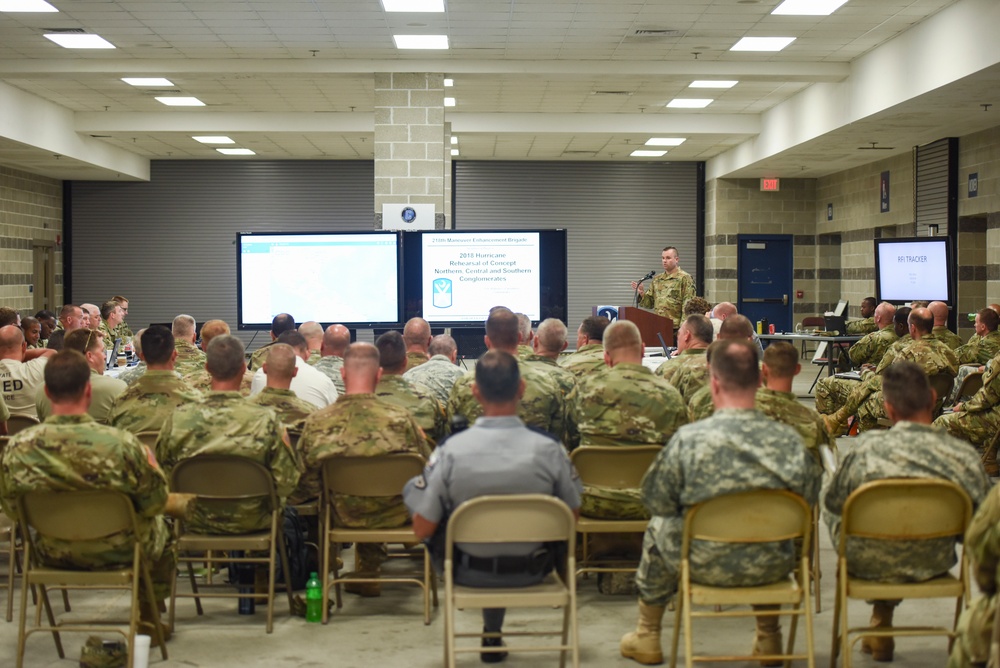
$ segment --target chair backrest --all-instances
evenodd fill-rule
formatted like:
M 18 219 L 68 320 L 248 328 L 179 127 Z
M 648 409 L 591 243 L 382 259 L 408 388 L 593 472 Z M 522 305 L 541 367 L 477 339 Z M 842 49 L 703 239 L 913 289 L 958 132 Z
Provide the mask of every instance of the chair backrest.
M 840 555 L 846 553 L 846 537 L 858 537 L 882 540 L 922 540 L 946 537 L 958 537 L 964 534 L 972 515 L 972 503 L 966 492 L 953 482 L 940 479 L 923 479 L 910 478 L 878 480 L 864 484 L 850 495 L 844 505 L 841 526 L 841 534 L 837 548 Z
M 228 500 L 258 497 L 272 497 L 273 507 L 277 505 L 272 474 L 263 465 L 243 457 L 232 455 L 206 455 L 192 457 L 181 461 L 173 469 L 171 477 L 171 492 L 194 494 L 205 500 Z
M 963 383 L 956 396 L 959 397 L 972 396 L 983 387 L 983 372 L 977 371 L 968 374 L 963 381 Z
M 453 542 L 474 543 L 495 543 L 568 541 L 575 536 L 575 519 L 572 512 L 564 502 L 555 497 L 542 494 L 519 494 L 515 495 L 487 495 L 464 502 L 450 516 L 447 527 L 447 543 L 449 552 Z
M 92 541 L 125 531 L 134 531 L 135 525 L 134 510 L 130 499 L 121 492 L 107 491 L 38 491 L 26 493 L 17 503 L 21 520 L 34 529 L 39 535 L 64 541 Z
M 811 527 L 811 509 L 801 496 L 787 490 L 763 489 L 725 495 L 697 504 L 688 509 L 686 514 L 681 556 L 687 556 L 692 540 L 699 540 L 726 543 L 757 543 L 781 541 L 799 537 L 807 540 Z
M 13 435 L 29 427 L 39 424 L 39 419 L 22 415 L 11 415 L 7 421 L 8 435 Z
M 328 498 L 335 494 L 339 494 L 362 497 L 390 497 L 400 495 L 406 482 L 422 473 L 426 462 L 422 456 L 416 453 L 396 453 L 369 457 L 354 456 L 346 457 L 329 457 L 322 460 L 322 472 L 324 489 Z
M 823 316 L 809 316 L 802 319 L 802 327 L 805 329 L 814 328 L 822 328 L 825 324 L 825 320 Z
M 642 479 L 657 455 L 662 450 L 662 446 L 631 446 L 627 447 L 609 446 L 586 446 L 575 449 L 571 454 L 571 460 L 583 483 L 619 489 L 630 489 L 640 487 Z
M 951 394 L 954 384 L 955 375 L 948 373 L 938 373 L 929 377 L 929 384 L 935 391 L 937 399 L 935 405 L 935 415 L 939 414 L 947 397 Z
M 134 434 L 140 442 L 147 446 L 155 451 L 155 446 L 158 439 L 159 431 L 142 431 Z

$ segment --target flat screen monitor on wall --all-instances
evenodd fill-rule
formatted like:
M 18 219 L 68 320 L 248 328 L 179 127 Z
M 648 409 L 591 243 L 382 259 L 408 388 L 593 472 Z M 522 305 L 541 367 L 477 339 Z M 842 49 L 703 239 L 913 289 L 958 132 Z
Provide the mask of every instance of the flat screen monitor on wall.
M 953 305 L 953 260 L 951 244 L 949 237 L 917 237 L 911 238 L 875 239 L 875 262 L 876 296 L 878 300 L 896 304 L 910 302 L 915 300 L 940 301 Z
M 401 293 L 400 280 L 401 247 L 399 234 L 391 232 L 307 233 L 284 233 L 241 233 L 237 235 L 237 295 L 238 325 L 240 329 L 268 329 L 274 316 L 283 312 L 292 314 L 298 323 L 313 320 L 324 324 L 341 323 L 355 328 L 397 324 L 400 320 Z
M 447 326 L 482 326 L 492 306 L 502 305 L 527 315 L 535 322 L 551 317 L 566 319 L 567 291 L 566 230 L 467 231 L 449 230 L 404 233 L 405 297 L 405 317 L 420 315 L 430 323 Z

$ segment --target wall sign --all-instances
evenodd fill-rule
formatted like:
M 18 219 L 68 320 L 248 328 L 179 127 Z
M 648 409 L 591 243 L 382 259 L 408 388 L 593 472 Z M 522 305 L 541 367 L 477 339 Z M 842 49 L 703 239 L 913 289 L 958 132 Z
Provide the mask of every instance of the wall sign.
M 978 193 L 978 173 L 970 173 L 968 179 L 968 197 L 971 198 L 977 197 Z
M 890 211 L 890 171 L 885 171 L 881 173 L 880 180 L 880 212 L 885 213 Z

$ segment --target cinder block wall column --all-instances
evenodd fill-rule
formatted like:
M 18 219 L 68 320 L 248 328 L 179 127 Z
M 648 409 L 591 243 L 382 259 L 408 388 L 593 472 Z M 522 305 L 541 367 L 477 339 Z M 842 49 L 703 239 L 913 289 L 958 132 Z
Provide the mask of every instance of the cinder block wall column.
M 33 276 L 33 242 L 37 240 L 55 242 L 62 233 L 62 183 L 57 180 L 6 167 L 0 167 L 0 267 L 0 305 L 14 308 L 25 314 L 34 313 Z M 55 290 L 54 303 L 57 309 L 63 302 L 62 248 L 57 245 L 55 253 Z
M 444 119 L 444 96 L 443 75 L 431 73 L 378 73 L 374 75 L 375 101 L 375 228 L 382 229 L 381 215 L 383 203 L 433 204 L 435 208 L 435 227 L 439 229 L 450 227 L 450 207 L 445 208 L 445 184 L 450 181 L 450 154 Z

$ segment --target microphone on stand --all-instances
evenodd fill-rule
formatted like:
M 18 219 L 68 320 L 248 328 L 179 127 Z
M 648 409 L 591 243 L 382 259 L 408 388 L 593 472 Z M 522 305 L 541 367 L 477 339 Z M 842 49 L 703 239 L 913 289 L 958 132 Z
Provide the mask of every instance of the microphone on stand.
M 641 280 L 640 278 L 640 282 L 647 280 L 655 276 L 656 270 L 652 270 L 646 274 Z
M 634 296 L 634 303 L 637 307 L 640 300 L 639 291 L 639 286 L 643 282 L 651 278 L 656 274 L 656 270 L 651 270 L 643 277 L 636 282 L 636 286 Z

